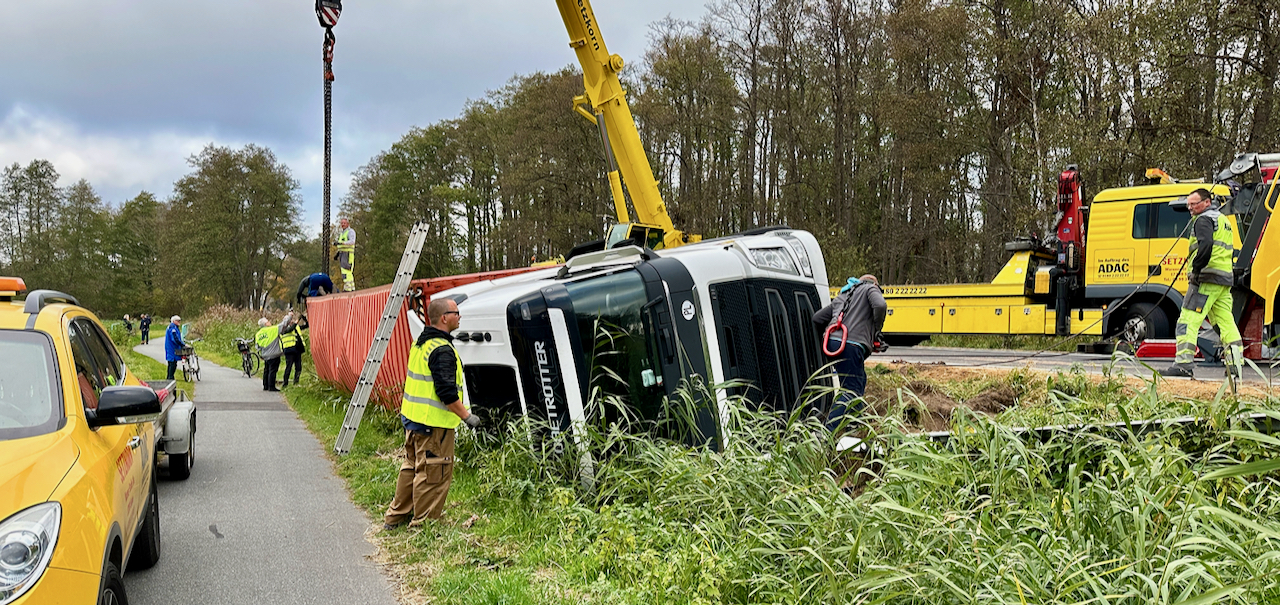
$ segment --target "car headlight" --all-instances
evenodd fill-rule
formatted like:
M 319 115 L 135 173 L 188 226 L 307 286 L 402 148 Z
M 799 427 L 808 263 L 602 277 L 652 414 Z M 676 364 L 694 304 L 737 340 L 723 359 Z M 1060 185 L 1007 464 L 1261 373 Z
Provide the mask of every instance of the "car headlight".
M 14 601 L 38 581 L 49 564 L 58 537 L 61 514 L 61 505 L 53 501 L 25 509 L 0 523 L 0 605 Z
M 799 272 L 790 256 L 787 252 L 785 248 L 763 248 L 759 249 L 751 249 L 751 257 L 752 263 L 759 268 L 799 275 Z

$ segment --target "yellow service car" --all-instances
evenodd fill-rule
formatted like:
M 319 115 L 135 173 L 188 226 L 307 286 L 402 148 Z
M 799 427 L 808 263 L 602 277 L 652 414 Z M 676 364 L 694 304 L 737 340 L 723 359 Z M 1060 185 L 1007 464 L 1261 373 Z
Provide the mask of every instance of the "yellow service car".
M 154 565 L 160 556 L 159 514 L 155 464 L 162 405 L 158 394 L 130 373 L 98 320 L 69 296 L 51 291 L 34 291 L 23 301 L 13 300 L 25 287 L 19 278 L 0 278 L 0 605 L 127 604 L 122 574 L 125 567 L 144 568 Z

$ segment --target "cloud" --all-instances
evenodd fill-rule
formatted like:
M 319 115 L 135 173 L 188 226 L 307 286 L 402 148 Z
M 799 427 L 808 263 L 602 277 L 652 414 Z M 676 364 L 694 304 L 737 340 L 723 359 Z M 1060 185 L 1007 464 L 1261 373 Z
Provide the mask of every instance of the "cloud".
M 69 184 L 85 178 L 110 202 L 121 202 L 144 189 L 163 196 L 170 192 L 173 182 L 188 170 L 186 158 L 199 151 L 210 142 L 210 137 L 166 131 L 127 135 L 97 134 L 87 132 L 72 122 L 47 115 L 41 115 L 19 106 L 12 108 L 0 123 L 0 164 L 7 166 L 14 163 L 25 164 L 38 158 L 51 161 L 62 177 L 61 184 Z

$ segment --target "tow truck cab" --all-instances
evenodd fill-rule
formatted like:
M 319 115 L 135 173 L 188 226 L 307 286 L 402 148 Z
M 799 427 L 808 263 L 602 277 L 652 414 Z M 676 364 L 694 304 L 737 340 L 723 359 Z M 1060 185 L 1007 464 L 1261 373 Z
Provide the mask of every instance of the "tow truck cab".
M 633 246 L 602 251 L 573 258 L 563 267 L 467 285 L 436 294 L 457 300 L 462 319 L 454 341 L 463 363 L 468 404 L 488 418 L 523 415 L 547 423 L 553 433 L 569 431 L 573 423 L 596 419 L 595 414 L 605 414 L 607 420 L 623 412 L 642 421 L 656 421 L 676 412 L 676 390 L 686 381 L 714 386 L 734 379 L 750 385 L 715 390 L 714 401 L 699 401 L 692 412 L 697 431 L 679 436 L 688 442 L 718 446 L 722 439 L 727 397 L 742 394 L 757 405 L 786 409 L 796 405 L 805 384 L 822 365 L 818 332 L 810 320 L 813 313 L 829 302 L 827 273 L 816 239 L 805 231 L 776 228 L 656 252 Z

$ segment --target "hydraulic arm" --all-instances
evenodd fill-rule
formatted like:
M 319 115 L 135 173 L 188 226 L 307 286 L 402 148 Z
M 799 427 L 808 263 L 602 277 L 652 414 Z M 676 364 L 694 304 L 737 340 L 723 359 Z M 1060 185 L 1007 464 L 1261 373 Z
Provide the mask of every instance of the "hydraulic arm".
M 606 158 L 609 164 L 609 177 L 616 213 L 621 224 L 611 229 L 608 245 L 624 239 L 633 239 L 654 247 L 673 247 L 702 239 L 675 229 L 659 190 L 643 146 L 618 75 L 625 64 L 620 56 L 609 53 L 588 0 L 556 0 L 570 39 L 570 46 L 576 53 L 583 72 L 585 95 L 574 100 L 574 108 L 600 128 Z M 624 182 L 638 220 L 631 222 L 622 186 Z

